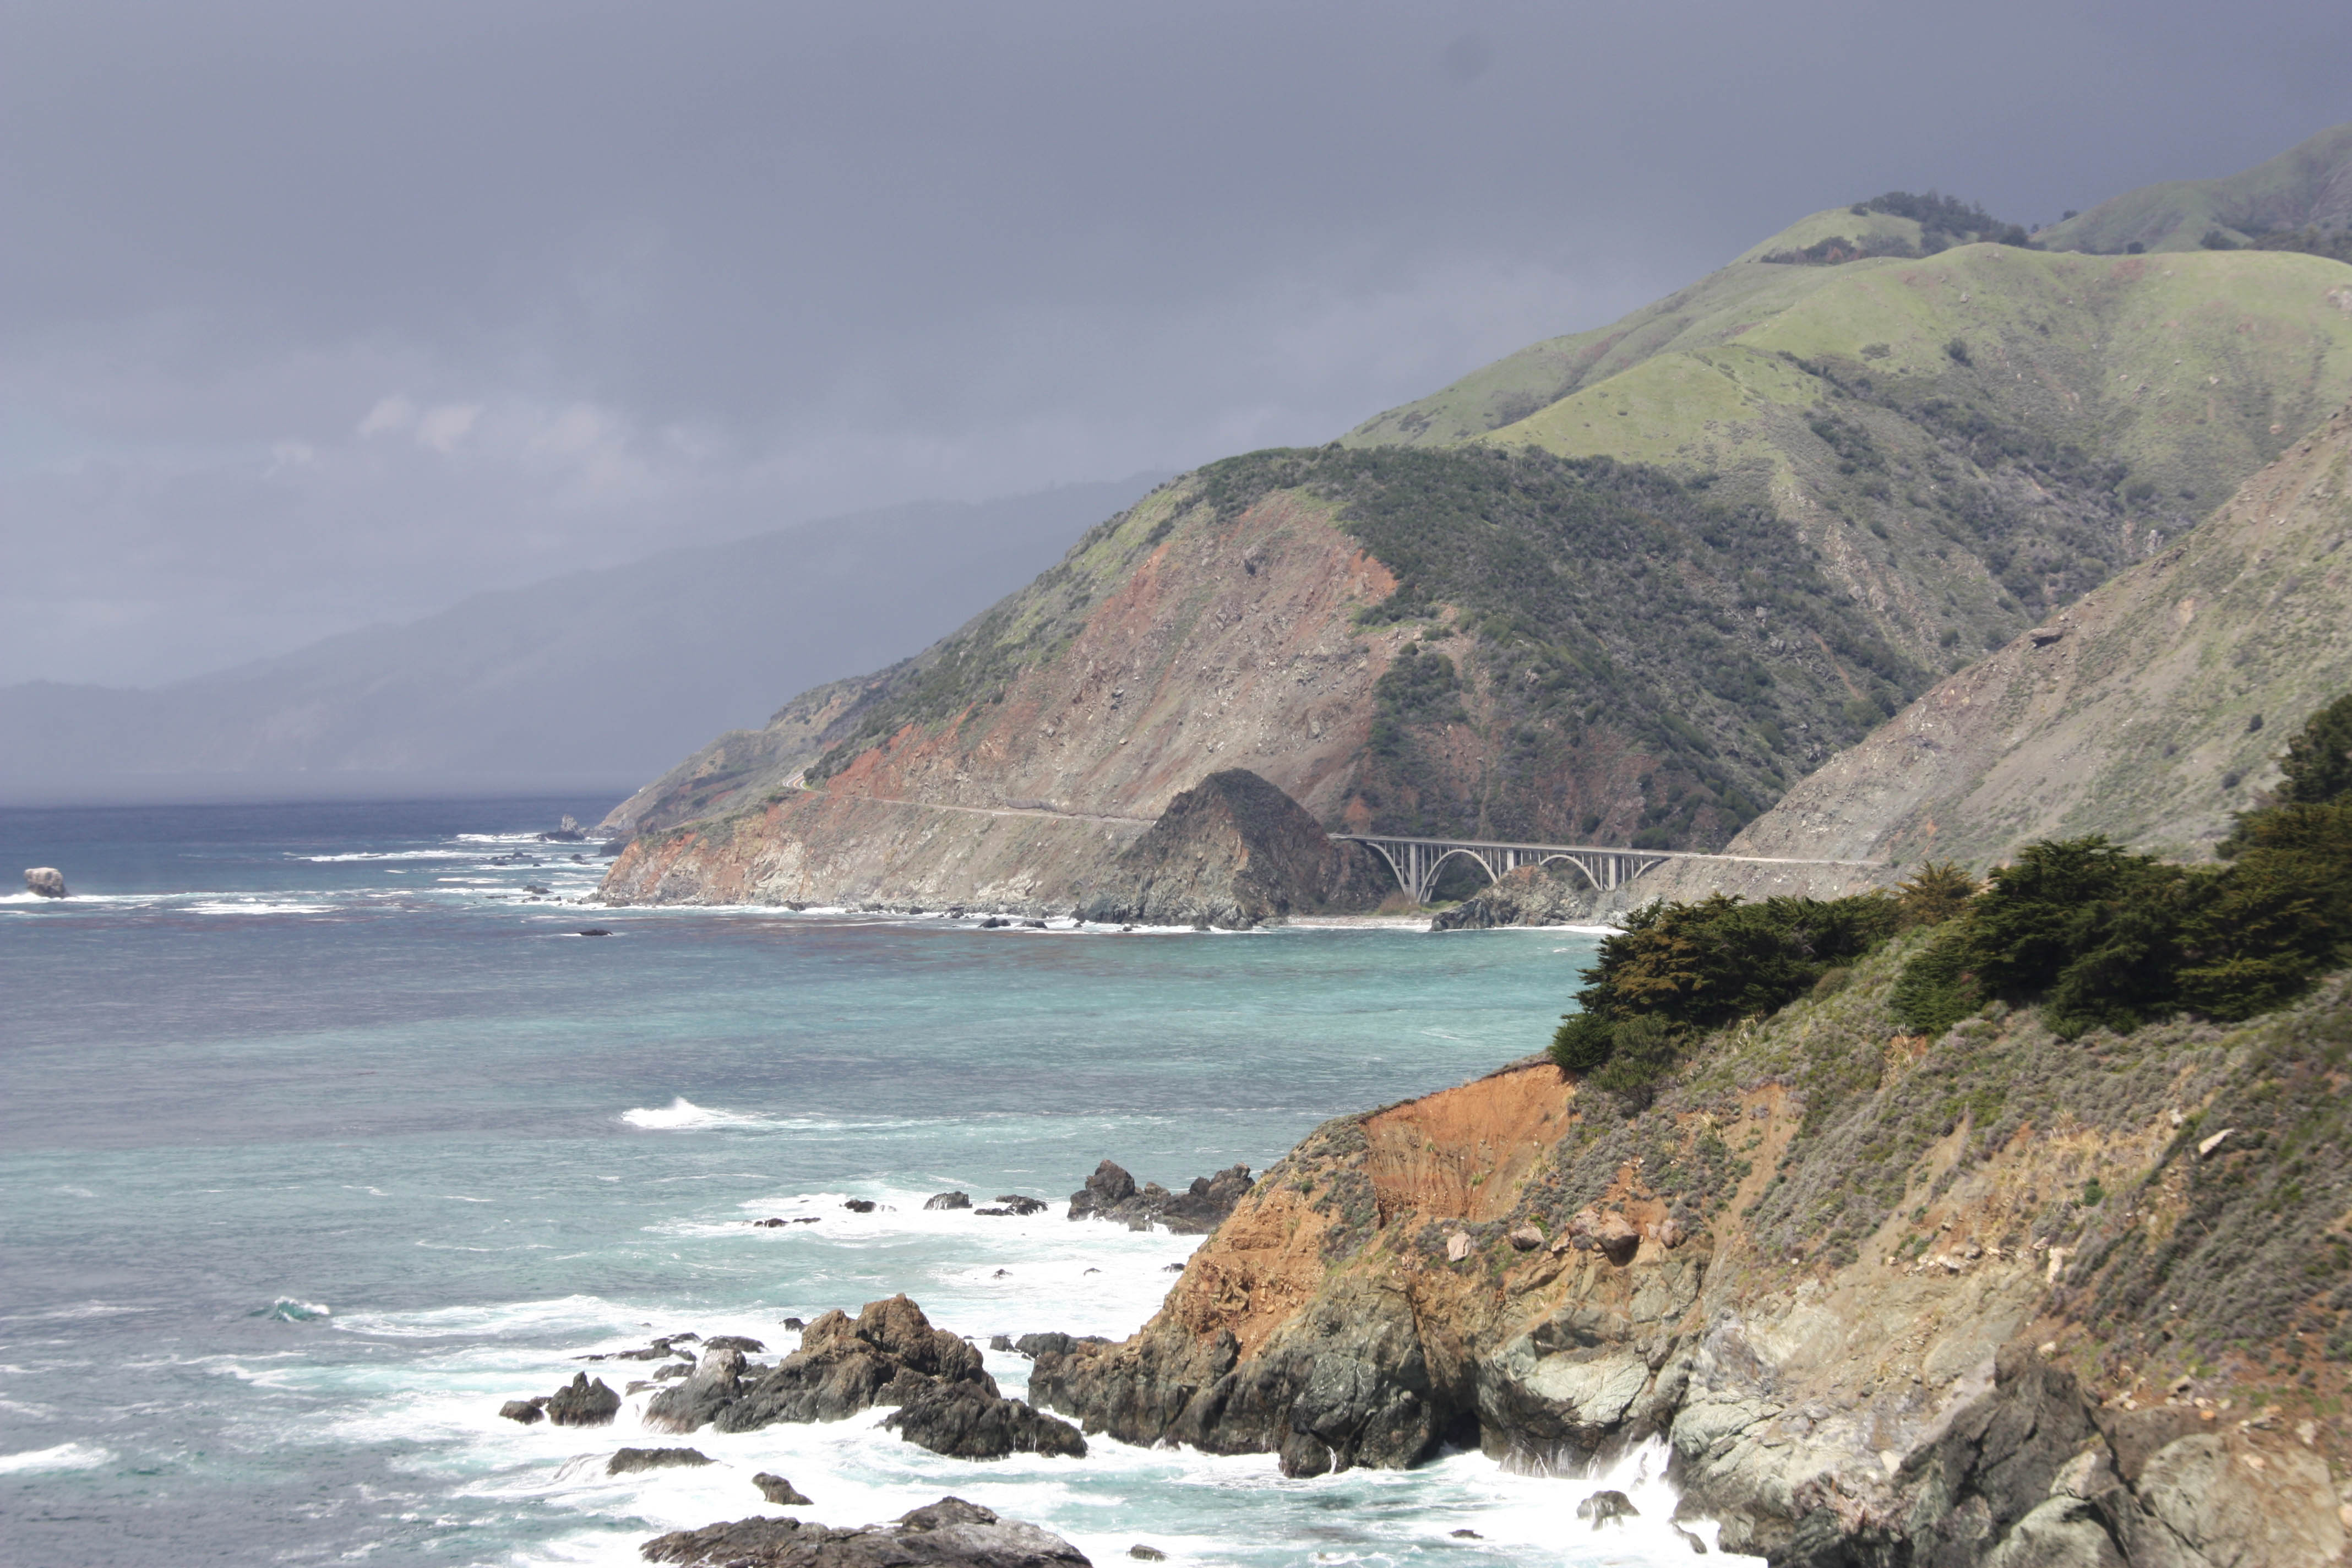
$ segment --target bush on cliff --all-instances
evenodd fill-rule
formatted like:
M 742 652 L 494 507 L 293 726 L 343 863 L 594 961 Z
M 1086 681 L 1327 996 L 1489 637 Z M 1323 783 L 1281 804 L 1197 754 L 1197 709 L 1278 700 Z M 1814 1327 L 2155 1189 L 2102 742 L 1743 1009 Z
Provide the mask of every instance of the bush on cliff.
M 1988 889 L 1906 965 L 1891 999 L 1896 1016 L 1908 1027 L 1936 1037 L 1990 1000 L 2042 1004 L 2053 1030 L 2069 1039 L 2099 1026 L 2124 1033 L 2181 1009 L 2228 1021 L 2274 1010 L 2302 994 L 2317 975 L 2352 957 L 2352 697 L 2318 710 L 2288 747 L 2279 804 L 2241 815 L 2221 867 L 2189 868 L 2132 853 L 2099 836 L 2029 845 L 2014 863 L 1993 870 Z

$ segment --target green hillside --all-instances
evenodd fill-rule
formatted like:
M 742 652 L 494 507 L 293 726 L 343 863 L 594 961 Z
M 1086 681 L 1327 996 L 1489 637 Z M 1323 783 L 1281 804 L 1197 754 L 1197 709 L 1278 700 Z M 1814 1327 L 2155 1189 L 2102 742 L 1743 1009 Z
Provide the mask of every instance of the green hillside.
M 2239 174 L 2218 178 L 2164 182 L 2119 195 L 2036 234 L 2035 243 L 2048 249 L 2124 255 L 2134 246 L 2148 253 L 2199 249 L 2209 233 L 2216 230 L 2240 245 L 2255 236 L 2311 226 L 2328 231 L 2352 227 L 2352 122 L 2322 132 L 2279 156 Z

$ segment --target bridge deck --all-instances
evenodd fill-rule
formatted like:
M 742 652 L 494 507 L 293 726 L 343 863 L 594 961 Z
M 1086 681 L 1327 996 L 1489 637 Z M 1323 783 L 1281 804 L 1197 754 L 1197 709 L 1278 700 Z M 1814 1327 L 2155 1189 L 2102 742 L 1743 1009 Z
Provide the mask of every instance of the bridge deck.
M 1417 903 L 1425 903 L 1445 863 L 1458 855 L 1475 863 L 1494 880 L 1522 866 L 1562 862 L 1578 869 L 1597 890 L 1612 890 L 1672 859 L 1761 865 L 1877 868 L 1881 862 L 1712 855 L 1696 852 L 1644 849 L 1629 847 L 1542 845 L 1496 841 L 1444 839 L 1395 835 L 1357 834 L 1330 837 L 1368 846 L 1386 860 L 1402 890 Z

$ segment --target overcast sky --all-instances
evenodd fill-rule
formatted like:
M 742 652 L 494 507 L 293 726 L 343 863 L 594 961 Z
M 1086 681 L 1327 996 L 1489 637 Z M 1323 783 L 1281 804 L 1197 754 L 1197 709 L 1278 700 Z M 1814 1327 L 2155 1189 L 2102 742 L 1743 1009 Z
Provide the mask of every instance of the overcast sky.
M 2313 4 L 58 4 L 0 7 L 0 678 L 155 682 L 567 569 L 923 496 L 975 499 L 1200 462 L 1261 445 L 1318 441 L 1530 340 L 1600 323 L 1703 272 L 1801 214 L 1895 187 L 1938 186 L 2032 224 L 2152 179 L 2231 173 L 2352 114 L 2352 5 Z

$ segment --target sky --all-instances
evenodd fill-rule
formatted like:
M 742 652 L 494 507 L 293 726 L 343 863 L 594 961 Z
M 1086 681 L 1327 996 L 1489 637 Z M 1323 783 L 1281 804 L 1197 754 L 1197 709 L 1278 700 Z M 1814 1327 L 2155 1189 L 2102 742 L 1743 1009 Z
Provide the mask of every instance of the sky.
M 1600 324 L 1699 275 L 1805 213 L 1891 189 L 1938 187 L 2032 225 L 2152 180 L 2232 173 L 2352 115 L 2352 6 L 2331 3 L 1622 4 L 893 4 L 679 2 L 0 4 L 0 679 L 153 684 L 572 570 L 922 498 L 976 500 L 1191 465 L 1261 446 L 1318 442 L 1533 340 Z

